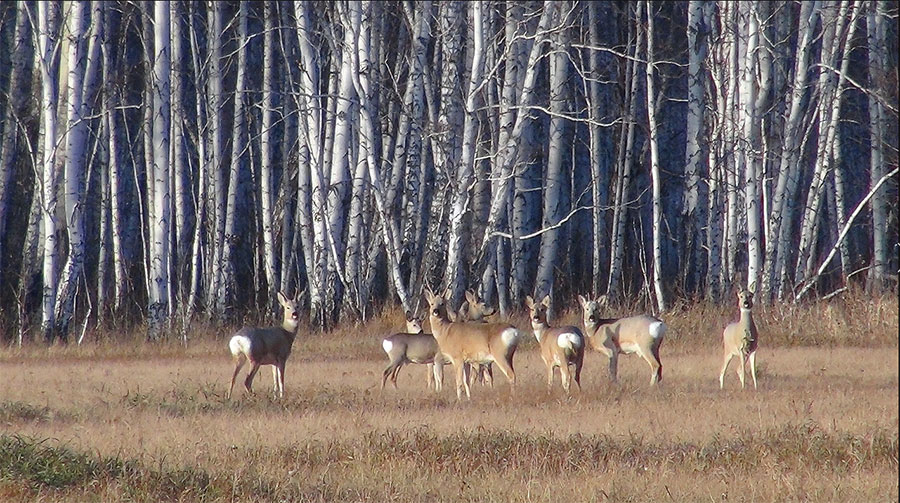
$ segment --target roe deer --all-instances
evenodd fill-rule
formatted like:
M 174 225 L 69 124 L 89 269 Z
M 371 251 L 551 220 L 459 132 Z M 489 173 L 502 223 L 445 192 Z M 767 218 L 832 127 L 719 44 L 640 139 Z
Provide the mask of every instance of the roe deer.
M 527 296 L 525 302 L 530 311 L 531 322 L 535 337 L 540 345 L 541 355 L 548 372 L 547 380 L 548 390 L 552 389 L 555 367 L 559 368 L 562 385 L 568 395 L 572 378 L 569 366 L 574 366 L 574 379 L 580 391 L 580 376 L 583 364 L 585 345 L 584 337 L 580 329 L 574 326 L 550 327 L 547 318 L 547 313 L 550 303 L 550 297 L 546 295 L 540 303 L 535 303 L 531 296 Z
M 420 321 L 407 312 L 407 332 L 394 334 L 382 340 L 382 347 L 389 357 L 390 362 L 383 372 L 381 387 L 383 389 L 388 378 L 397 389 L 397 377 L 400 370 L 406 363 L 425 364 L 427 369 L 427 387 L 440 391 L 442 387 L 442 371 L 439 367 L 442 363 L 439 356 L 439 349 L 435 338 L 430 334 L 424 334 Z M 436 367 L 435 362 L 436 356 L 438 360 Z
M 488 321 L 484 317 L 494 315 L 497 311 L 491 307 L 487 307 L 486 302 L 478 298 L 477 294 L 471 290 L 466 290 L 465 295 L 466 299 L 460 307 L 458 314 L 455 321 L 464 322 L 472 322 L 483 323 Z M 476 381 L 483 385 L 488 385 L 493 388 L 493 379 L 492 364 L 478 364 L 477 371 L 471 374 L 470 387 Z
M 244 384 L 248 393 L 252 393 L 251 385 L 255 375 L 261 365 L 273 364 L 274 392 L 277 397 L 284 397 L 284 370 L 287 358 L 289 357 L 299 323 L 299 315 L 297 307 L 297 301 L 288 299 L 283 292 L 278 292 L 278 299 L 283 308 L 283 321 L 280 327 L 259 328 L 255 327 L 244 327 L 232 336 L 229 342 L 229 347 L 235 362 L 235 367 L 228 392 L 226 398 L 230 399 L 237 375 L 247 360 L 251 362 L 251 368 L 245 380 Z
M 502 323 L 469 323 L 451 322 L 448 315 L 446 298 L 435 294 L 426 288 L 425 297 L 429 304 L 430 324 L 444 360 L 453 364 L 456 375 L 457 400 L 461 400 L 463 388 L 469 400 L 471 395 L 468 377 L 469 369 L 468 364 L 496 363 L 512 385 L 515 386 L 515 374 L 513 366 L 513 357 L 519 341 L 519 332 L 513 325 Z
M 612 381 L 616 381 L 618 355 L 636 353 L 644 359 L 651 366 L 651 386 L 662 380 L 662 367 L 659 355 L 659 349 L 667 329 L 666 324 L 659 319 L 649 315 L 638 315 L 629 317 L 608 319 L 599 317 L 601 306 L 607 307 L 607 296 L 601 296 L 595 302 L 578 295 L 583 311 L 583 320 L 585 328 L 585 334 L 591 347 L 595 350 L 604 353 L 609 359 L 609 374 Z
M 754 389 L 757 389 L 757 381 L 755 363 L 755 356 L 758 345 L 758 332 L 753 320 L 751 311 L 753 306 L 753 295 L 752 291 L 741 289 L 737 294 L 740 313 L 739 321 L 727 325 L 723 333 L 724 360 L 719 379 L 720 389 L 724 388 L 724 378 L 728 365 L 734 356 L 739 356 L 739 366 L 737 370 L 742 390 L 745 386 L 745 362 L 749 361 L 750 368 Z

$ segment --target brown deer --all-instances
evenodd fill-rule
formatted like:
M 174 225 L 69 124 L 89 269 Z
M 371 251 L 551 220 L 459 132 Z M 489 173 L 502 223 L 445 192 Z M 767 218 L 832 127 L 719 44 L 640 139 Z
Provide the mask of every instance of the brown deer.
M 434 337 L 438 343 L 443 359 L 450 362 L 454 367 L 456 375 L 457 400 L 461 400 L 463 388 L 469 400 L 471 395 L 468 377 L 469 369 L 468 365 L 491 363 L 496 363 L 513 387 L 516 379 L 513 364 L 513 357 L 520 338 L 519 332 L 513 325 L 502 323 L 471 323 L 451 322 L 448 314 L 446 298 L 435 294 L 426 287 L 425 296 L 429 306 L 429 317 Z
M 574 366 L 574 380 L 580 390 L 580 376 L 583 364 L 585 348 L 585 341 L 581 330 L 574 326 L 551 327 L 548 322 L 547 313 L 550 303 L 550 296 L 545 296 L 540 303 L 535 303 L 531 296 L 527 296 L 525 300 L 526 305 L 530 311 L 531 322 L 535 337 L 540 346 L 542 359 L 548 371 L 547 381 L 548 391 L 552 388 L 555 368 L 559 368 L 562 385 L 568 395 L 572 379 L 572 374 L 569 367 Z
M 737 370 L 742 390 L 745 386 L 745 363 L 749 361 L 750 370 L 755 390 L 757 387 L 757 381 L 755 363 L 755 357 L 758 344 L 758 332 L 752 317 L 753 297 L 752 291 L 741 289 L 737 293 L 740 316 L 739 320 L 726 326 L 723 333 L 724 360 L 719 379 L 720 389 L 724 389 L 724 377 L 731 359 L 735 356 L 739 356 L 739 366 Z
M 264 328 L 252 327 L 244 327 L 232 336 L 229 342 L 229 347 L 235 362 L 235 367 L 228 392 L 226 398 L 230 399 L 236 378 L 241 369 L 249 359 L 251 368 L 244 382 L 245 387 L 248 393 L 252 393 L 251 385 L 254 377 L 261 365 L 273 365 L 274 392 L 277 397 L 284 397 L 284 368 L 291 351 L 299 322 L 299 313 L 297 307 L 297 300 L 288 299 L 284 292 L 278 292 L 278 299 L 283 308 L 283 321 L 281 326 Z
M 636 353 L 650 365 L 651 371 L 650 385 L 656 385 L 662 378 L 662 367 L 659 355 L 659 350 L 667 329 L 666 324 L 659 319 L 649 315 L 639 315 L 622 318 L 604 318 L 600 316 L 601 307 L 608 307 L 607 296 L 602 296 L 593 302 L 580 295 L 578 297 L 583 310 L 583 321 L 588 342 L 593 349 L 606 355 L 609 359 L 609 374 L 612 381 L 616 382 L 618 355 Z
M 497 309 L 487 306 L 485 301 L 481 300 L 473 290 L 466 290 L 465 295 L 466 300 L 462 304 L 454 321 L 481 323 L 487 322 L 486 317 L 494 315 Z M 488 363 L 486 364 L 479 364 L 475 372 L 471 373 L 470 386 L 476 381 L 483 385 L 488 385 L 493 388 L 493 373 L 492 364 Z
M 425 364 L 427 369 L 427 387 L 440 391 L 442 387 L 442 369 L 436 368 L 435 360 L 438 356 L 438 365 L 442 364 L 439 357 L 439 348 L 433 335 L 424 333 L 421 324 L 420 320 L 407 313 L 407 332 L 394 334 L 382 340 L 382 347 L 390 360 L 388 366 L 384 369 L 381 386 L 382 390 L 389 377 L 393 385 L 397 389 L 397 377 L 401 368 L 407 363 Z

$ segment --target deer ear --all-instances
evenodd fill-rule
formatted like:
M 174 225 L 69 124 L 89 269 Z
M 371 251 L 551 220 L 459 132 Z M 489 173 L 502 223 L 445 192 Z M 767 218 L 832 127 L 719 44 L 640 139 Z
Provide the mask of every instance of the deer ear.
M 424 290 L 423 291 L 427 303 L 431 304 L 433 303 L 434 295 L 430 288 L 426 286 Z
M 277 292 L 277 297 L 279 302 L 282 306 L 286 306 L 289 302 L 289 301 L 286 295 L 281 291 Z
M 465 294 L 465 298 L 471 303 L 473 304 L 477 303 L 477 298 L 473 290 L 466 290 Z
M 608 298 L 606 295 L 602 295 L 597 298 L 597 303 L 601 306 L 607 307 L 609 304 Z
M 579 294 L 578 297 L 579 302 L 582 308 L 585 308 L 588 302 L 586 298 L 582 295 Z
M 529 294 L 527 297 L 526 295 L 525 302 L 526 305 L 529 309 L 533 309 L 534 305 L 534 303 L 533 299 Z
M 407 310 L 405 314 L 406 316 L 406 320 L 409 321 L 413 321 L 414 319 L 413 314 L 408 311 Z
M 545 297 L 543 298 L 541 303 L 545 306 L 548 307 L 550 306 L 550 297 L 549 295 L 545 295 Z

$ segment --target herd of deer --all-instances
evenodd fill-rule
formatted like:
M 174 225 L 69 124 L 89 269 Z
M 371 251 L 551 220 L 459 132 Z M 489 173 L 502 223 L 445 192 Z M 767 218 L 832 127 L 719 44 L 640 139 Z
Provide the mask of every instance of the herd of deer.
M 493 384 L 492 364 L 496 364 L 512 386 L 517 382 L 512 359 L 521 339 L 521 331 L 509 323 L 489 323 L 484 318 L 495 313 L 472 292 L 466 291 L 466 300 L 456 314 L 448 305 L 448 299 L 425 289 L 432 335 L 424 333 L 420 320 L 408 313 L 406 332 L 394 334 L 382 340 L 382 346 L 390 361 L 383 372 L 381 387 L 390 379 L 395 388 L 400 369 L 407 363 L 424 364 L 428 369 L 428 386 L 440 392 L 442 388 L 443 365 L 451 364 L 455 370 L 457 398 L 471 397 L 471 387 L 477 379 L 486 384 Z M 593 300 L 578 295 L 582 307 L 584 331 L 575 326 L 552 327 L 548 321 L 549 295 L 537 302 L 528 295 L 526 302 L 533 332 L 540 348 L 540 353 L 547 370 L 547 387 L 552 389 L 555 373 L 558 368 L 563 388 L 569 394 L 573 378 L 579 389 L 586 345 L 608 357 L 610 380 L 616 381 L 618 354 L 638 354 L 651 368 L 651 386 L 663 379 L 659 351 L 668 326 L 660 319 L 644 314 L 620 318 L 603 318 L 600 313 L 608 307 L 605 295 Z M 273 365 L 274 392 L 277 397 L 284 396 L 284 368 L 295 338 L 299 321 L 297 302 L 279 291 L 278 299 L 283 308 L 282 326 L 265 328 L 245 327 L 230 338 L 229 345 L 235 364 L 227 399 L 231 396 L 237 376 L 247 361 L 252 365 L 243 385 L 250 393 L 253 378 L 261 365 Z M 724 358 L 719 378 L 720 388 L 724 388 L 724 377 L 732 357 L 739 356 L 738 374 L 742 389 L 745 384 L 745 366 L 748 362 L 755 389 L 757 385 L 755 362 L 758 334 L 751 315 L 753 292 L 742 290 L 737 293 L 741 319 L 726 326 L 723 335 Z

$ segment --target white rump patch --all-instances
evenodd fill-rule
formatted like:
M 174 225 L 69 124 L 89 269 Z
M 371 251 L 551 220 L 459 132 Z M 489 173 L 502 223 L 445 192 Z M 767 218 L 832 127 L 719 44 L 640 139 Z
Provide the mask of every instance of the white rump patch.
M 229 343 L 229 347 L 231 352 L 234 357 L 242 353 L 249 355 L 250 350 L 251 342 L 250 338 L 244 335 L 236 335 L 231 338 Z
M 388 339 L 384 339 L 382 342 L 382 346 L 384 351 L 389 354 L 393 346 L 393 342 Z
M 557 343 L 560 348 L 568 348 L 573 350 L 577 348 L 581 347 L 582 343 L 581 339 L 578 335 L 574 333 L 569 332 L 567 333 L 563 333 L 558 336 Z
M 649 329 L 649 335 L 655 339 L 661 339 L 667 331 L 667 326 L 662 321 L 657 321 L 650 324 Z
M 519 335 L 519 331 L 515 328 L 511 327 L 504 330 L 501 334 L 501 339 L 507 346 L 511 346 L 518 343 Z

